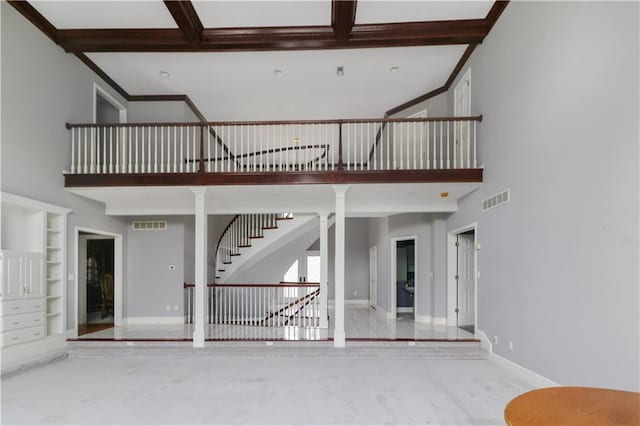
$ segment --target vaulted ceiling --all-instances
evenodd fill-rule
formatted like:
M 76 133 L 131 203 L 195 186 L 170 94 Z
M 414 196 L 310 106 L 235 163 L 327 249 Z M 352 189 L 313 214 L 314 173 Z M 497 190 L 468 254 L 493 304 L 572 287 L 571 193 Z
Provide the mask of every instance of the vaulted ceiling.
M 144 95 L 171 97 L 186 95 L 209 121 L 380 117 L 413 99 L 418 100 L 447 89 L 476 44 L 481 43 L 506 6 L 506 2 L 478 1 L 323 1 L 50 1 L 10 2 L 13 6 L 68 52 L 73 53 L 112 82 L 113 86 L 128 98 Z M 337 67 L 343 67 L 343 75 L 337 75 Z

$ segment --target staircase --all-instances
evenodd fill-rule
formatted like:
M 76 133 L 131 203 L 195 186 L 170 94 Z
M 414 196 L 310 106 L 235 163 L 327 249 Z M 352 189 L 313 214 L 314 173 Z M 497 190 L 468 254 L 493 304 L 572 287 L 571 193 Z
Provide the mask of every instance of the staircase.
M 275 214 L 250 214 L 236 215 L 223 232 L 216 246 L 215 255 L 215 284 L 223 284 L 234 282 L 243 277 L 243 273 L 270 254 L 304 235 L 308 234 L 314 237 L 311 233 L 318 225 L 317 215 L 294 215 L 290 213 L 277 213 Z

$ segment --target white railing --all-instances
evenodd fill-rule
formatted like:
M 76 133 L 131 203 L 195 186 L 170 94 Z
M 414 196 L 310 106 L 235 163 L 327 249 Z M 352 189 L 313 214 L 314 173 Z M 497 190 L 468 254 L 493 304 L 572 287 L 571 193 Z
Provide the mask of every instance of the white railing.
M 276 327 L 318 327 L 320 314 L 319 303 L 319 283 L 281 283 L 279 284 L 231 284 L 227 285 L 213 284 L 208 284 L 207 322 L 211 324 L 221 324 Z M 193 323 L 194 301 L 194 284 L 185 284 L 185 310 L 188 323 Z
M 71 134 L 71 174 L 234 173 L 279 172 L 323 172 L 339 170 L 354 171 L 461 169 L 477 168 L 477 124 L 482 117 L 461 117 L 366 120 L 343 120 L 276 122 L 174 123 L 110 125 L 67 124 Z

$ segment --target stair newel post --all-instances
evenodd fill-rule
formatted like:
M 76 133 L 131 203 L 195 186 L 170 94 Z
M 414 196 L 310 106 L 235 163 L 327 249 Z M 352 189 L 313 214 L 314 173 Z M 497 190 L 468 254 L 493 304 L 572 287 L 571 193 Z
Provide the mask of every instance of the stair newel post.
M 343 147 L 342 130 L 342 126 L 343 122 L 339 120 L 339 128 L 338 149 L 338 168 L 339 170 L 343 170 Z
M 200 124 L 200 143 L 199 164 L 199 173 L 203 173 L 205 171 L 204 164 L 204 124 Z

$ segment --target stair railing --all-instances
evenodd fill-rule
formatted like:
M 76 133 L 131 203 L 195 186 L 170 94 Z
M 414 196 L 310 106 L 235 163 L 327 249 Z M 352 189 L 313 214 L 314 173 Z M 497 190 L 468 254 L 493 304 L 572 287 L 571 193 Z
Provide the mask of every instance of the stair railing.
M 219 324 L 270 327 L 283 327 L 287 326 L 306 327 L 319 327 L 320 310 L 319 303 L 319 283 L 305 283 L 253 284 L 231 284 L 227 285 L 207 284 L 207 323 L 212 324 Z M 194 303 L 194 284 L 184 283 L 186 323 L 193 323 Z
M 233 258 L 241 255 L 241 249 L 251 247 L 253 239 L 264 238 L 264 230 L 278 229 L 277 225 L 279 221 L 293 219 L 292 213 L 272 213 L 270 214 L 250 214 L 236 215 L 229 223 L 221 235 L 216 245 L 215 253 L 214 253 L 216 276 L 226 271 L 227 265 L 233 264 Z

